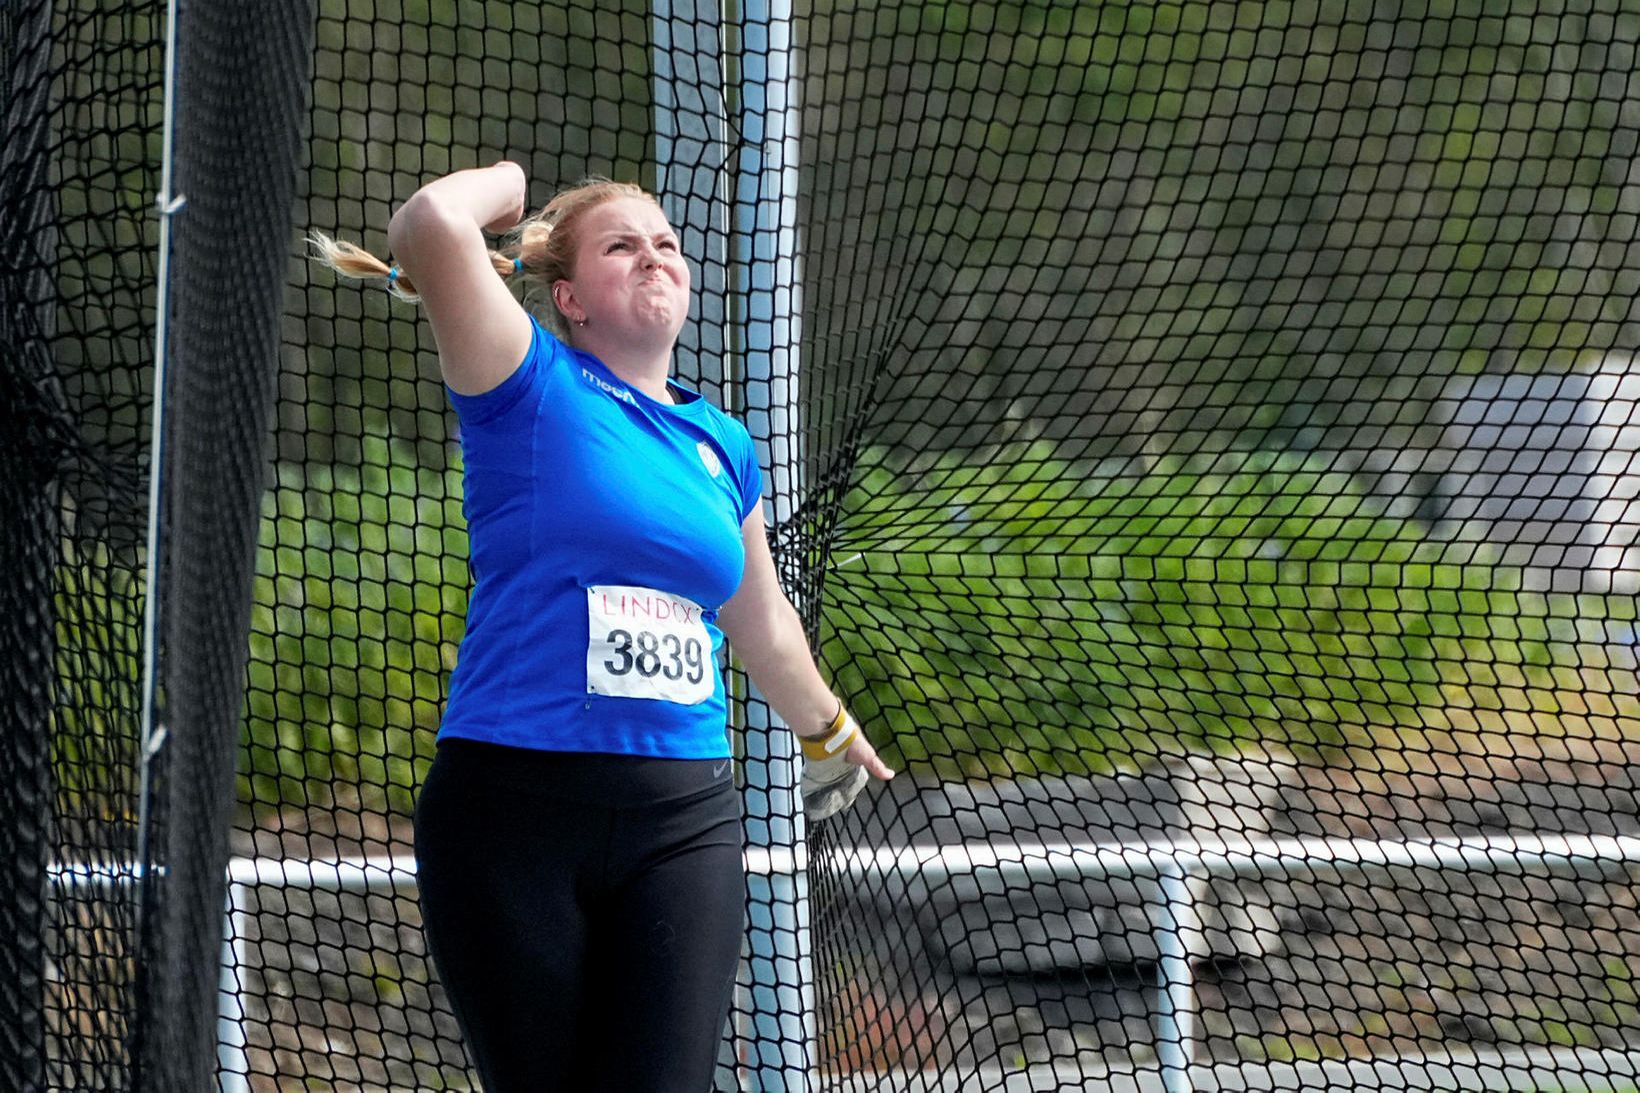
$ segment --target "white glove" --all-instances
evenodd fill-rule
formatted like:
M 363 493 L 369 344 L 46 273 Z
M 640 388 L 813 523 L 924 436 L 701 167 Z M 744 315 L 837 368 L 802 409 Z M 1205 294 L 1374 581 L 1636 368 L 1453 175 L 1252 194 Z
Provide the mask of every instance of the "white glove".
M 805 758 L 801 780 L 801 792 L 807 819 L 812 822 L 830 817 L 850 805 L 869 779 L 869 772 L 862 766 L 850 763 L 846 757 L 849 748 L 861 734 L 860 726 L 842 707 L 824 736 L 798 739 Z

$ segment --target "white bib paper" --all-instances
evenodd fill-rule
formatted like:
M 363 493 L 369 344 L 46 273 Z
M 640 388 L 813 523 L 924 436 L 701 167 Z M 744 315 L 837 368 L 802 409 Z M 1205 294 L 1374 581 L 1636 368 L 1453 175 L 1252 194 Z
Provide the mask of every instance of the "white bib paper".
M 699 604 L 680 596 L 637 586 L 588 586 L 589 638 L 587 661 L 587 693 L 697 704 L 713 696 L 715 679 L 711 642 Z

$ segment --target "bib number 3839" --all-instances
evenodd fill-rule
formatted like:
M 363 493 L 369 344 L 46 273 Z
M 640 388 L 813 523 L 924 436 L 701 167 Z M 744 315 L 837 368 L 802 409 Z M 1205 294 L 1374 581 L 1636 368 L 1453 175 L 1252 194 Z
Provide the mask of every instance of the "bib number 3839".
M 697 704 L 713 696 L 715 679 L 711 641 L 699 605 L 683 597 L 642 587 L 606 585 L 588 587 L 589 641 L 587 660 L 587 693 Z

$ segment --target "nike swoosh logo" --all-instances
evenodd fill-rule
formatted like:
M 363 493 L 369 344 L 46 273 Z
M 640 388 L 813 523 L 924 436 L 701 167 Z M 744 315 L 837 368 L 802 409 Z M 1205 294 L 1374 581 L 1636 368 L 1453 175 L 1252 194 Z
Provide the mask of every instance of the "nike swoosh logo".
M 714 767 L 713 776 L 714 779 L 721 776 L 726 768 L 731 764 L 732 760 L 726 760 Z

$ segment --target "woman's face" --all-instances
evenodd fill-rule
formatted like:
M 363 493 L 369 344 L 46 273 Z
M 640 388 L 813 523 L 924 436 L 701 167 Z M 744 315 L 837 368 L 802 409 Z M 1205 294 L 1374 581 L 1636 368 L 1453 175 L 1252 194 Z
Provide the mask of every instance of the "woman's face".
M 560 282 L 554 297 L 572 325 L 584 320 L 589 331 L 595 330 L 599 340 L 612 336 L 647 343 L 659 336 L 673 342 L 688 315 L 690 274 L 675 234 L 658 205 L 643 198 L 620 198 L 608 201 L 585 213 L 578 227 L 578 244 L 573 277 Z

